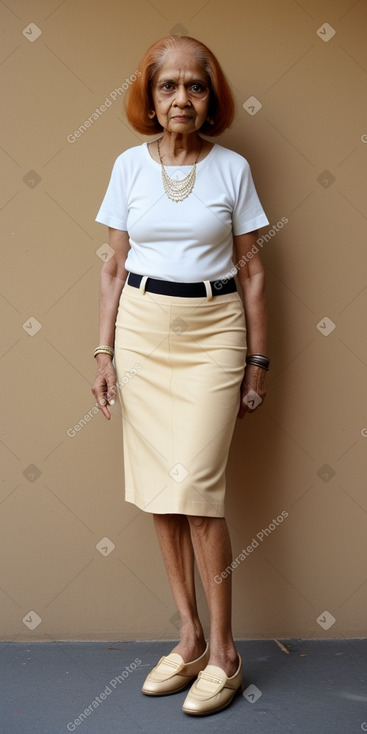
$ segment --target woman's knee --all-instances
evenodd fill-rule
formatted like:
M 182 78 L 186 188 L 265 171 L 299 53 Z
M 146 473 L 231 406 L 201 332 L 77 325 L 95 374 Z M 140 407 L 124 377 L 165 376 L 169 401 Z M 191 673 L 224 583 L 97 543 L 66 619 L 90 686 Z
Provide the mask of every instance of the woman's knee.
M 208 517 L 204 516 L 198 516 L 188 515 L 187 518 L 191 530 L 201 535 L 205 535 L 213 524 L 213 521 L 217 521 L 217 518 Z
M 153 517 L 156 529 L 159 531 L 162 531 L 169 534 L 175 535 L 179 532 L 187 530 L 188 525 L 186 516 L 181 514 L 172 514 L 174 513 L 161 514 L 153 513 Z

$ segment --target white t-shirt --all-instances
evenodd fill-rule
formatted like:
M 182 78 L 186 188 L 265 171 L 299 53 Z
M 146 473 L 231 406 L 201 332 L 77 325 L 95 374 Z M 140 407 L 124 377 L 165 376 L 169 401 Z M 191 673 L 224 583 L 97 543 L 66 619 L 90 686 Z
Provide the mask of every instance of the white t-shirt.
M 127 271 L 162 279 L 183 282 L 196 282 L 204 280 L 216 280 L 225 277 L 234 268 L 233 255 L 233 235 L 240 235 L 269 224 L 257 194 L 247 160 L 240 155 L 218 144 L 214 145 L 205 158 L 197 164 L 195 185 L 189 196 L 181 202 L 170 200 L 163 189 L 161 165 L 151 157 L 147 142 L 125 151 L 116 159 L 106 193 L 95 220 L 116 229 L 128 232 L 131 247 L 124 265 Z M 193 166 L 165 166 L 168 175 L 173 178 L 183 178 Z

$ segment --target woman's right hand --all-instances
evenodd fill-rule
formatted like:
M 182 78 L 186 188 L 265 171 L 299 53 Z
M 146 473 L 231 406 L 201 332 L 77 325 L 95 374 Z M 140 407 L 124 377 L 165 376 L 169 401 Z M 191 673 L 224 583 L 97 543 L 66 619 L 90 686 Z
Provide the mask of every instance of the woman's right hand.
M 114 404 L 116 396 L 116 374 L 113 366 L 111 357 L 107 354 L 100 353 L 96 355 L 97 365 L 97 372 L 91 389 L 96 399 L 96 404 L 106 418 L 110 421 L 111 415 L 107 406 Z

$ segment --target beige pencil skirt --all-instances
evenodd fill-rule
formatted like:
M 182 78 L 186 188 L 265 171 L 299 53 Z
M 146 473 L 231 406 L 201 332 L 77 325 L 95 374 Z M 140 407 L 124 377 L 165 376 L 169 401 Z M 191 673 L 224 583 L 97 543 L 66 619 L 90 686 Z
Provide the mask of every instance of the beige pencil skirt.
M 121 293 L 116 321 L 115 342 L 115 363 L 122 415 L 125 486 L 125 499 L 146 512 L 223 517 L 226 486 L 225 473 L 230 445 L 240 404 L 240 388 L 244 373 L 246 350 L 246 324 L 243 304 L 238 292 L 197 298 L 159 295 L 126 284 Z

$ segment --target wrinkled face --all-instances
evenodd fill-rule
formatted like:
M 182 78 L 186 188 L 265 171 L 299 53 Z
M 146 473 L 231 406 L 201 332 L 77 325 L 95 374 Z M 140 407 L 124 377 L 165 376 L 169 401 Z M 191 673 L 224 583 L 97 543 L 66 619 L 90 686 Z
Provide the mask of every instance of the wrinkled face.
M 152 83 L 152 96 L 157 119 L 163 128 L 169 132 L 185 134 L 194 132 L 200 129 L 205 122 L 208 114 L 210 95 L 209 81 L 206 73 L 200 65 L 194 53 L 190 48 L 182 49 L 177 48 L 168 51 L 161 66 L 154 76 Z

